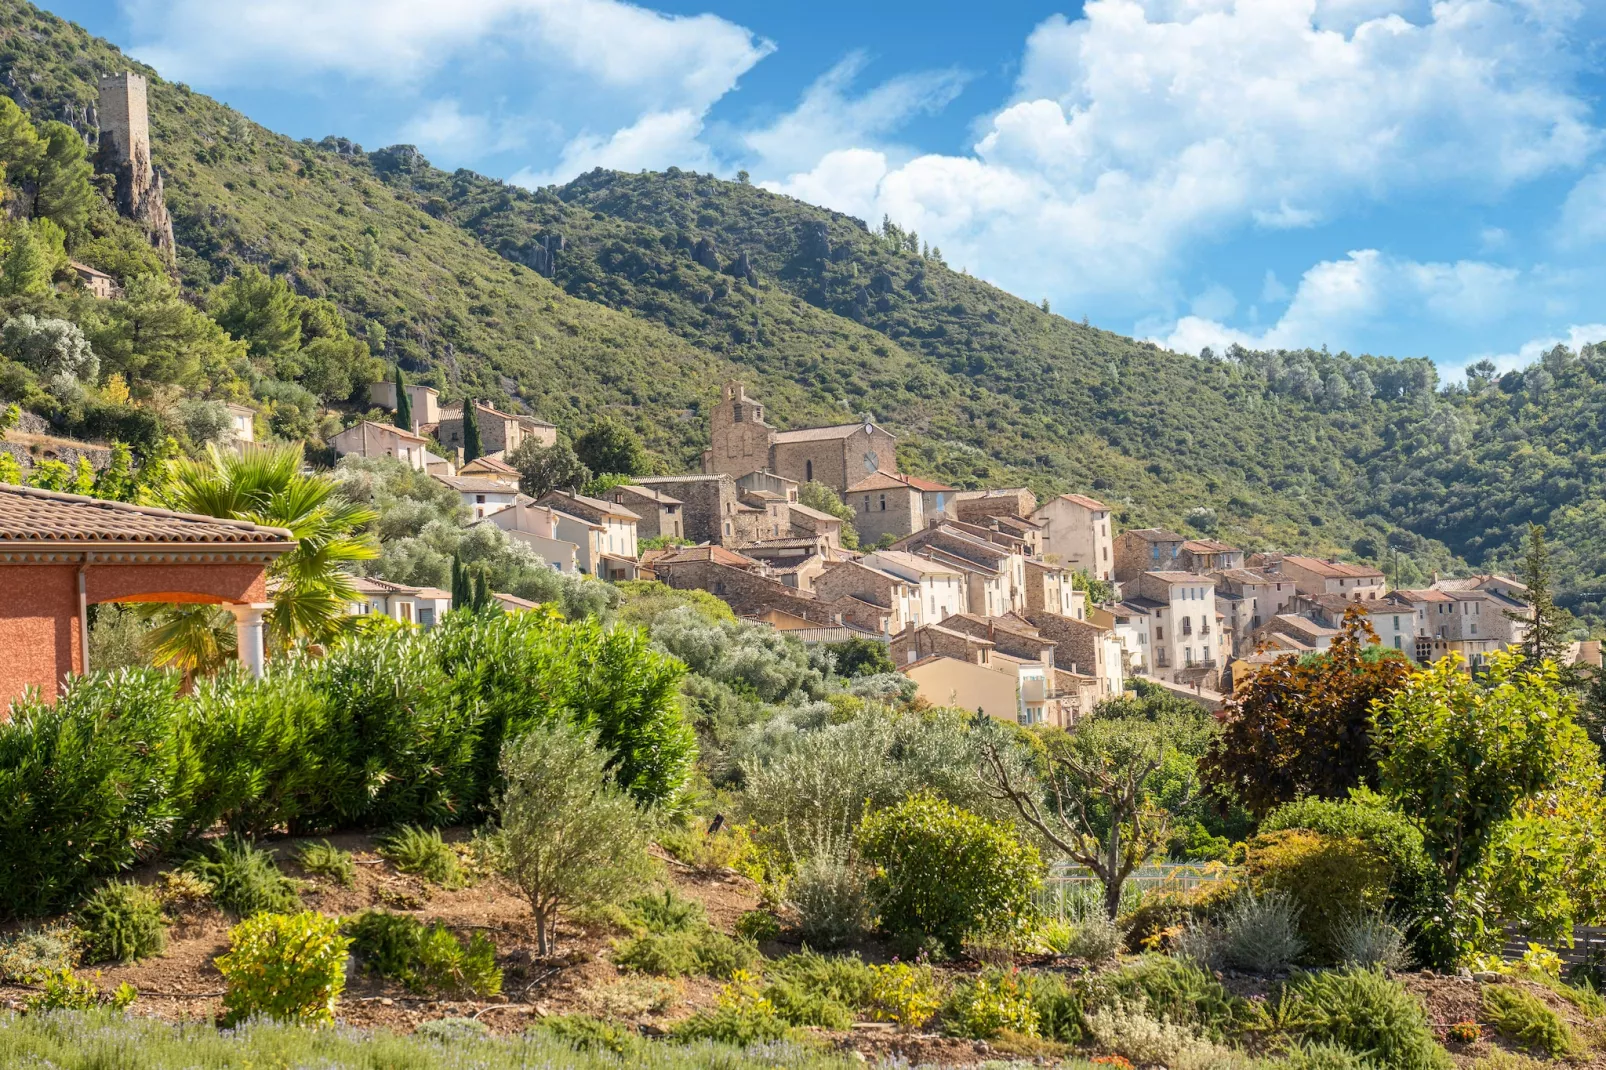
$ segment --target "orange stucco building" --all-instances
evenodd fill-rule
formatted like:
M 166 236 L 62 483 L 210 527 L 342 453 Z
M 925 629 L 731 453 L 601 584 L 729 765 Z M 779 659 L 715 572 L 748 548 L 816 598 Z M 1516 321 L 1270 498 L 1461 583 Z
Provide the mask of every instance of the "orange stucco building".
M 88 665 L 87 606 L 102 602 L 208 603 L 226 606 L 237 619 L 240 660 L 255 673 L 262 669 L 262 617 L 267 606 L 266 574 L 269 564 L 296 545 L 291 533 L 284 529 L 0 484 L 0 703 L 7 707 L 29 687 L 38 687 L 43 698 L 54 699 L 68 674 L 85 672 Z

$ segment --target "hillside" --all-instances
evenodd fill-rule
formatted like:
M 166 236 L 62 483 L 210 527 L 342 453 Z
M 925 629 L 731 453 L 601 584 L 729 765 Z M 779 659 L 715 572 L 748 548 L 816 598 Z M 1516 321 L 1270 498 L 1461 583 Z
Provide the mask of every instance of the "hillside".
M 1606 538 L 1600 537 L 1603 353 L 1555 354 L 1531 371 L 1440 390 L 1430 362 L 1310 351 L 1183 356 L 1063 318 L 948 267 L 915 238 L 745 185 L 690 173 L 589 173 L 564 186 L 528 192 L 466 171 L 442 172 L 406 145 L 367 153 L 349 141 L 294 142 L 122 56 L 111 45 L 16 0 L 0 3 L 0 83 L 37 121 L 93 102 L 98 72 L 131 68 L 150 76 L 155 161 L 165 175 L 187 297 L 199 304 L 219 283 L 252 265 L 289 280 L 300 295 L 333 301 L 353 337 L 454 399 L 469 393 L 549 418 L 572 433 L 604 410 L 625 418 L 670 471 L 691 467 L 707 435 L 701 412 L 725 377 L 742 376 L 783 427 L 868 411 L 901 436 L 904 467 L 967 486 L 1027 483 L 1042 493 L 1076 488 L 1111 499 L 1122 525 L 1161 523 L 1236 541 L 1252 549 L 1281 547 L 1376 561 L 1410 584 L 1437 570 L 1508 563 L 1529 519 L 1553 525 L 1563 597 L 1575 610 L 1598 617 L 1606 583 Z

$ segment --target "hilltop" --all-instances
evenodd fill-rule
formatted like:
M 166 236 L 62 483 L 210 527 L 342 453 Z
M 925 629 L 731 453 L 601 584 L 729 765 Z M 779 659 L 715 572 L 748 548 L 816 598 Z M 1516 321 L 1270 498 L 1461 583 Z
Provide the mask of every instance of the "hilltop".
M 371 354 L 458 399 L 467 394 L 549 419 L 571 433 L 605 411 L 632 425 L 668 472 L 692 467 L 706 439 L 704 412 L 724 378 L 743 378 L 782 427 L 868 412 L 899 435 L 903 467 L 963 486 L 1027 484 L 1042 494 L 1077 489 L 1109 499 L 1122 525 L 1163 524 L 1261 549 L 1284 547 L 1378 563 L 1408 585 L 1435 571 L 1508 564 L 1529 519 L 1553 525 L 1563 597 L 1578 612 L 1599 613 L 1606 544 L 1599 536 L 1601 428 L 1597 386 L 1606 380 L 1606 354 L 1552 354 L 1535 369 L 1441 390 L 1430 361 L 1308 351 L 1182 355 L 1062 317 L 946 266 L 940 254 L 890 223 L 876 226 L 744 184 L 681 171 L 633 174 L 595 171 L 561 186 L 529 191 L 466 171 L 443 172 L 407 145 L 367 152 L 342 138 L 295 142 L 133 61 L 77 27 L 13 0 L 0 5 L 0 83 L 36 120 L 69 114 L 93 101 L 98 73 L 131 68 L 149 76 L 155 162 L 165 176 L 185 294 L 198 304 L 221 282 L 253 265 L 289 281 L 299 295 L 330 301 Z M 365 402 L 330 399 L 349 419 Z

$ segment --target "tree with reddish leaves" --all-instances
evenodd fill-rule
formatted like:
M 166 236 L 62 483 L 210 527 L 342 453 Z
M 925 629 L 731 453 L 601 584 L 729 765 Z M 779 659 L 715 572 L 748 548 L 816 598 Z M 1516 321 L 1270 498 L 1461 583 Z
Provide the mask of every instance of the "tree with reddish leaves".
M 1372 738 L 1372 704 L 1400 689 L 1414 668 L 1399 652 L 1383 648 L 1361 605 L 1348 608 L 1340 630 L 1329 650 L 1319 655 L 1284 654 L 1252 675 L 1223 706 L 1223 731 L 1200 766 L 1205 782 L 1239 799 L 1258 818 L 1277 806 L 1300 797 L 1344 798 L 1354 786 L 1375 784 L 1377 767 Z

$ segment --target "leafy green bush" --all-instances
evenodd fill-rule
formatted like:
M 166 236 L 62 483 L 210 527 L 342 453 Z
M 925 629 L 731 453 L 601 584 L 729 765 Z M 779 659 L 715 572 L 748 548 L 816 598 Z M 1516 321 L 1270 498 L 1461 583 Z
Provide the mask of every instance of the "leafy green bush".
M 715 1009 L 699 1012 L 675 1025 L 670 1034 L 673 1038 L 684 1042 L 705 1040 L 743 1046 L 784 1039 L 790 1034 L 791 1028 L 761 991 L 756 977 L 743 970 L 736 972 L 720 994 Z
M 858 955 L 824 955 L 806 948 L 801 952 L 770 962 L 765 969 L 771 981 L 789 983 L 809 992 L 818 994 L 856 1010 L 870 1009 L 873 1005 L 877 975 L 874 967 L 863 962 Z
M 336 847 L 326 840 L 304 844 L 297 853 L 296 860 L 303 869 L 310 873 L 329 878 L 348 888 L 355 883 L 355 868 L 351 853 Z
M 1279 1070 L 1375 1070 L 1374 1064 L 1364 1057 L 1338 1045 L 1321 1043 L 1303 1045 L 1292 1050 L 1276 1065 Z
M 69 926 L 59 923 L 40 928 L 29 927 L 0 937 L 0 980 L 26 984 L 35 983 L 47 974 L 69 969 L 77 965 L 79 960 L 78 944 L 79 934 Z
M 777 940 L 781 933 L 781 924 L 772 912 L 762 909 L 746 911 L 738 919 L 735 926 L 735 933 L 739 938 L 755 943 Z
M 648 894 L 636 897 L 627 904 L 627 909 L 649 932 L 660 934 L 701 930 L 707 926 L 706 915 L 702 904 L 698 901 L 680 896 L 671 888 L 665 887 L 660 894 Z
M 1194 965 L 1165 956 L 1152 955 L 1112 973 L 1100 976 L 1090 999 L 1099 1005 L 1120 1002 L 1143 1007 L 1147 1013 L 1162 1019 L 1191 1026 L 1212 1039 L 1222 1040 L 1234 1033 L 1245 1012 L 1245 1002 L 1230 994 L 1215 977 Z
M 109 993 L 103 992 L 94 980 L 78 976 L 69 968 L 49 971 L 39 982 L 39 991 L 25 1001 L 25 1009 L 30 1012 L 57 1010 L 87 1011 L 101 1006 L 120 1011 L 125 1009 L 135 1001 L 137 994 L 133 986 L 125 982 Z
M 113 875 L 167 845 L 185 807 L 181 786 L 183 764 L 173 731 L 178 703 L 171 678 L 154 670 L 78 677 L 54 705 L 23 699 L 13 705 L 9 721 L 0 724 L 0 858 L 0 915 L 27 917 L 65 909 L 92 883 Z
M 582 1014 L 550 1015 L 537 1020 L 534 1028 L 544 1031 L 563 1041 L 578 1052 L 593 1052 L 624 1056 L 640 1046 L 640 1038 L 626 1027 Z
M 841 1001 L 793 980 L 777 979 L 769 982 L 763 989 L 763 995 L 781 1019 L 794 1026 L 810 1026 L 843 1031 L 851 1027 L 855 1019 L 853 1010 Z
M 1016 973 L 989 970 L 973 980 L 959 982 L 942 1009 L 944 1027 L 951 1035 L 981 1039 L 991 1038 L 1004 1029 L 1025 1036 L 1037 1036 L 1039 1023 L 1031 993 Z
M 1279 891 L 1299 903 L 1299 930 L 1311 960 L 1325 965 L 1338 961 L 1339 928 L 1349 919 L 1383 909 L 1392 875 L 1386 859 L 1364 842 L 1354 837 L 1336 837 L 1304 830 L 1289 829 L 1262 833 L 1248 842 L 1244 868 L 1252 888 L 1259 892 Z
M 111 882 L 94 892 L 77 911 L 77 921 L 82 934 L 83 956 L 90 963 L 113 961 L 130 962 L 160 954 L 166 946 L 166 924 L 158 897 L 149 887 L 128 882 Z
M 1496 984 L 1483 986 L 1483 1015 L 1496 1030 L 1524 1048 L 1557 1058 L 1570 1054 L 1578 1048 L 1577 1039 L 1561 1017 L 1536 996 L 1513 986 Z
M 1060 974 L 1043 972 L 1023 975 L 1023 982 L 1038 1024 L 1038 1032 L 1045 1039 L 1068 1044 L 1080 1043 L 1085 1035 L 1084 1009 L 1086 1005 L 1084 994 Z
M 1294 1002 L 1292 1017 L 1305 1041 L 1336 1044 L 1392 1070 L 1451 1070 L 1454 1064 L 1447 1053 L 1437 1045 L 1426 1011 L 1414 996 L 1378 971 L 1353 969 L 1301 975 L 1288 984 L 1288 994 Z
M 230 930 L 230 950 L 215 961 L 226 982 L 222 1022 L 229 1026 L 259 1014 L 277 1021 L 304 1024 L 333 1022 L 333 1008 L 345 984 L 345 958 L 351 941 L 340 933 L 338 920 L 310 911 L 292 915 L 264 913 L 246 918 Z
M 876 869 L 869 888 L 882 928 L 893 934 L 920 934 L 938 939 L 950 953 L 958 953 L 967 935 L 984 930 L 1006 932 L 1019 929 L 1028 919 L 1043 867 L 1036 848 L 1020 839 L 1010 827 L 967 812 L 928 793 L 920 793 L 891 808 L 867 815 L 856 836 L 862 857 Z
M 927 1023 L 942 1005 L 942 989 L 930 966 L 895 962 L 871 967 L 874 979 L 870 994 L 871 1007 L 878 1019 L 889 1021 L 908 1031 Z
M 244 918 L 260 913 L 288 913 L 302 906 L 294 885 L 278 868 L 271 855 L 243 839 L 232 837 L 210 843 L 204 853 L 186 863 L 186 869 L 210 885 L 212 898 L 220 908 L 237 917 Z
M 444 888 L 453 889 L 461 887 L 464 881 L 457 853 L 444 842 L 438 830 L 426 830 L 407 824 L 381 838 L 377 846 L 377 853 L 395 866 L 399 871 L 420 876 Z
M 351 949 L 367 970 L 399 982 L 412 991 L 484 997 L 500 993 L 503 973 L 495 964 L 495 948 L 483 933 L 473 933 L 465 945 L 440 921 L 429 925 L 408 916 L 372 910 L 345 921 L 343 927 L 351 941 Z
M 739 971 L 751 968 L 762 958 L 752 944 L 731 938 L 709 928 L 704 929 L 660 934 L 649 933 L 626 942 L 614 953 L 614 962 L 620 968 L 669 977 L 703 975 L 728 980 Z

